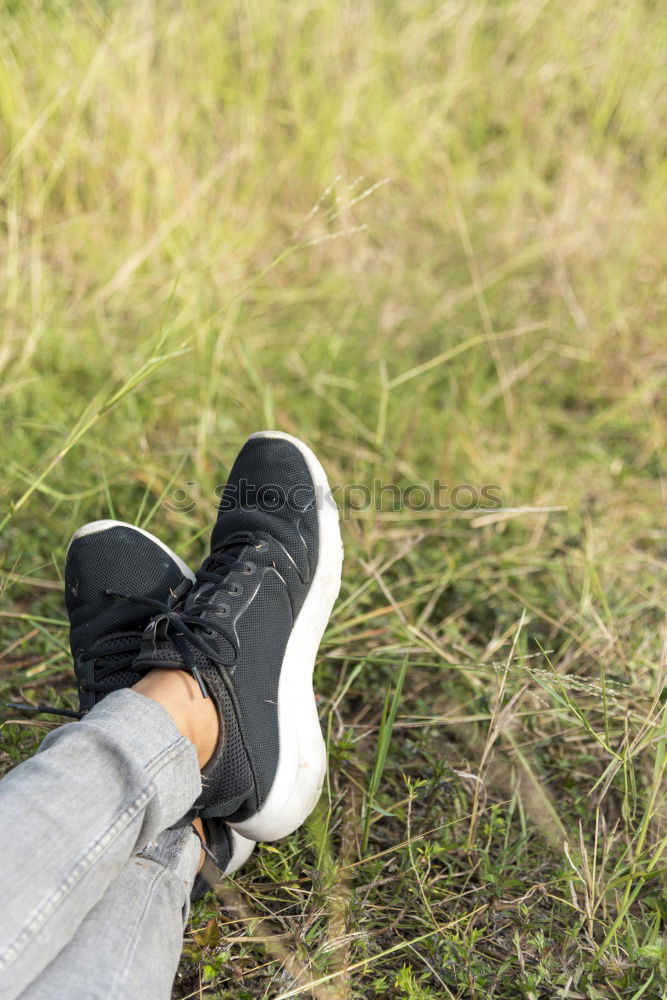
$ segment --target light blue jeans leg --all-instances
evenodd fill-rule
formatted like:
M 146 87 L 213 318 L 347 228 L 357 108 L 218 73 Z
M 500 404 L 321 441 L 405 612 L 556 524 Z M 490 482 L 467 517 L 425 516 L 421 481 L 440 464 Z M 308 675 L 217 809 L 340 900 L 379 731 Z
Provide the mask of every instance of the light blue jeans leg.
M 17 766 L 0 781 L 0 865 L 2 892 L 0 911 L 0 998 L 12 1000 L 24 990 L 72 939 L 88 912 L 98 903 L 132 856 L 185 814 L 199 794 L 201 783 L 196 751 L 191 742 L 180 735 L 171 717 L 158 703 L 127 688 L 110 695 L 79 722 L 64 725 L 48 734 L 34 757 Z
M 82 923 L 73 939 L 21 996 L 21 1000 L 169 1000 L 182 948 L 184 927 L 189 911 L 189 897 L 200 857 L 200 843 L 189 826 L 179 830 L 166 831 L 129 861 Z

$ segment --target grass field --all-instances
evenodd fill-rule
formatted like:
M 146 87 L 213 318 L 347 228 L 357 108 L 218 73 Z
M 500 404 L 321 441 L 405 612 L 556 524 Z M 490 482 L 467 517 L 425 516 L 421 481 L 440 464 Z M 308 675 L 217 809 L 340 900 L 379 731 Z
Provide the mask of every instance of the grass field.
M 285 842 L 260 847 L 242 874 L 194 909 L 174 996 L 248 1000 L 399 998 L 649 1000 L 667 995 L 667 735 L 665 317 L 667 209 L 665 10 L 652 0 L 338 0 L 191 0 L 4 0 L 0 5 L 0 238 L 2 479 L 0 697 L 75 703 L 60 582 L 67 539 L 82 521 L 111 516 L 148 526 L 195 565 L 202 559 L 215 510 L 215 491 L 248 432 L 270 426 L 302 436 L 317 450 L 345 502 L 343 588 L 315 674 L 331 764 L 324 796 L 307 825 Z M 471 485 L 452 510 L 364 502 L 363 486 L 432 484 Z M 3 713 L 0 748 L 4 770 L 31 753 L 53 722 Z M 463 510 L 490 486 L 503 506 Z

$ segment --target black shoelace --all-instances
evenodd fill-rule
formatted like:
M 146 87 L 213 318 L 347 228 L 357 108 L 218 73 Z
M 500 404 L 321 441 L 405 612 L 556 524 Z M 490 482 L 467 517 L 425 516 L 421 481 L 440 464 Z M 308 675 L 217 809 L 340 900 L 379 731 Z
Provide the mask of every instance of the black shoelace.
M 113 657 L 112 661 L 96 670 L 98 680 L 80 685 L 83 690 L 103 694 L 116 690 L 116 685 L 102 682 L 118 672 L 130 669 L 141 647 L 142 633 L 117 634 L 107 642 L 94 645 L 79 658 L 83 660 L 102 660 Z M 61 716 L 69 718 L 81 719 L 85 712 L 45 705 L 33 705 L 10 702 L 5 704 L 6 709 Z
M 32 705 L 21 703 L 7 702 L 2 706 L 7 710 L 26 712 L 32 712 L 38 714 L 51 714 L 80 720 L 84 713 L 75 710 L 58 708 L 52 706 Z
M 193 583 L 187 579 L 171 594 L 166 602 L 146 596 L 107 590 L 108 596 L 144 605 L 154 611 L 155 615 L 143 633 L 119 634 L 109 641 L 98 643 L 81 655 L 82 661 L 111 659 L 96 670 L 96 680 L 83 686 L 85 690 L 97 693 L 109 693 L 117 688 L 107 681 L 116 673 L 130 669 L 141 675 L 158 666 L 168 669 L 187 669 L 197 682 L 203 697 L 209 697 L 192 650 L 193 646 L 220 666 L 232 666 L 239 654 L 238 643 L 233 633 L 220 622 L 200 620 L 204 611 L 211 611 L 220 617 L 226 617 L 231 610 L 226 605 L 222 607 L 204 599 L 207 592 L 220 590 L 230 572 L 239 569 L 246 573 L 254 572 L 254 564 L 240 559 L 240 552 L 249 545 L 261 550 L 265 543 L 251 532 L 239 532 L 230 536 L 214 550 L 204 562 Z M 143 642 L 149 638 L 155 650 L 160 638 L 172 640 L 184 663 L 178 666 L 153 662 L 135 663 Z M 80 719 L 84 713 L 50 706 L 6 703 L 7 709 L 58 715 Z M 234 657 L 231 664 L 204 640 L 217 634 L 225 639 L 233 649 Z M 236 588 L 226 590 L 232 597 L 240 591 Z

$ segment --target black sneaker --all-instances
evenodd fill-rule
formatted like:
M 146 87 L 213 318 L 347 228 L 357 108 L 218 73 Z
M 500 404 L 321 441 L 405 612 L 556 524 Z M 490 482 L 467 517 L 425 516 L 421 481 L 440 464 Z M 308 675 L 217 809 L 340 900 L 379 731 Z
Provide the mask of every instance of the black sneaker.
M 221 738 L 216 753 L 203 772 L 204 790 L 194 810 L 201 817 L 224 816 L 236 831 L 253 840 L 276 840 L 294 831 L 314 809 L 320 794 L 326 767 L 326 755 L 312 685 L 312 676 L 319 643 L 341 584 L 342 550 L 337 511 L 323 468 L 311 450 L 299 440 L 277 431 L 251 435 L 236 459 L 222 498 L 208 556 L 198 573 L 192 590 L 178 610 L 156 616 L 148 628 L 135 667 L 163 666 L 189 670 L 215 700 L 221 721 Z
M 170 602 L 175 604 L 190 588 L 194 575 L 181 559 L 157 538 L 140 528 L 112 520 L 100 520 L 85 525 L 74 534 L 67 551 L 65 573 L 65 600 L 70 622 L 70 643 L 79 693 L 80 711 L 84 714 L 108 693 L 135 684 L 146 672 L 131 669 L 139 650 L 144 629 L 157 609 Z
M 75 533 L 66 552 L 65 598 L 70 620 L 70 641 L 79 693 L 81 716 L 109 693 L 134 684 L 147 672 L 133 667 L 146 626 L 157 609 L 167 610 L 178 605 L 191 587 L 194 575 L 184 562 L 161 541 L 143 529 L 117 521 L 105 520 L 88 523 Z M 207 860 L 196 891 L 205 891 L 215 879 L 212 860 L 223 875 L 236 871 L 252 853 L 254 844 L 229 829 L 223 821 L 210 821 L 206 827 Z

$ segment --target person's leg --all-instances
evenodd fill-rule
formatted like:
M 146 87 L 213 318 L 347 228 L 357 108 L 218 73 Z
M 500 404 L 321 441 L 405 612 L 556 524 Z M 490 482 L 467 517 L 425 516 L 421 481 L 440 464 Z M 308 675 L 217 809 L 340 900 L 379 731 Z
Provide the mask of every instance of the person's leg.
M 199 898 L 225 875 L 237 871 L 252 853 L 254 845 L 228 829 L 224 844 L 219 830 L 195 820 L 191 826 L 166 831 L 127 862 L 119 876 L 113 881 L 100 901 L 87 915 L 73 939 L 21 995 L 20 1000 L 106 1000 L 168 1000 L 182 950 L 183 935 L 191 900 Z M 202 836 L 215 849 L 216 865 L 200 848 Z
M 207 691 L 206 701 L 219 711 L 223 736 L 212 749 L 202 776 L 203 791 L 194 804 L 196 814 L 213 822 L 222 818 L 243 838 L 277 840 L 296 829 L 316 805 L 326 768 L 326 756 L 311 679 L 318 645 L 340 585 L 342 549 L 335 505 L 319 504 L 316 498 L 330 496 L 326 476 L 315 456 L 302 442 L 274 431 L 251 436 L 236 461 L 224 496 L 235 496 L 237 482 L 252 482 L 260 493 L 278 497 L 280 509 L 245 508 L 242 503 L 223 507 L 212 535 L 211 550 L 187 595 L 177 587 L 167 602 L 150 599 L 159 612 L 140 637 L 139 655 L 131 657 L 130 674 L 136 676 L 155 669 L 157 663 L 176 668 Z M 107 615 L 108 597 L 124 601 L 123 609 L 146 604 L 146 588 L 139 580 L 139 593 L 123 584 L 100 580 L 93 603 L 102 616 L 89 636 L 81 636 L 75 618 L 89 620 L 91 600 L 81 600 L 82 580 L 73 568 L 67 576 L 74 651 L 82 694 L 108 691 L 119 650 L 111 646 Z M 27 909 L 33 872 L 25 885 L 19 910 L 23 953 L 30 953 L 26 943 L 73 896 L 72 885 L 83 883 L 78 859 L 82 854 L 90 866 L 80 831 L 75 829 L 75 852 L 58 843 L 56 873 L 39 886 L 38 924 Z M 95 893 L 79 893 L 71 912 L 66 912 L 66 938 L 52 948 L 48 960 L 71 938 L 81 919 L 117 873 L 98 865 L 100 877 L 90 877 Z M 31 824 L 29 809 L 12 816 L 12 835 Z M 138 845 L 150 824 L 141 816 L 134 833 Z M 25 864 L 23 850 L 8 854 L 10 864 Z M 31 981 L 44 965 L 42 951 L 31 971 Z M 41 826 L 42 835 L 58 817 L 59 808 Z M 75 865 L 73 880 L 62 864 L 63 856 Z M 113 659 L 95 674 L 95 665 L 100 657 Z M 9 952 L 16 968 L 16 944 L 10 939 Z M 98 818 L 86 815 L 85 822 L 97 830 Z M 39 848 L 40 838 L 33 838 L 32 853 Z M 143 788 L 142 809 L 150 797 Z M 83 668 L 90 660 L 92 677 Z M 94 564 L 109 569 L 105 559 Z M 0 948 L 4 945 L 0 918 Z M 128 681 L 116 676 L 119 686 Z
M 132 857 L 98 903 L 88 914 L 72 940 L 21 995 L 22 1000 L 168 1000 L 182 950 L 184 926 L 189 912 L 190 894 L 200 859 L 200 842 L 189 826 L 178 830 L 167 831 L 146 846 L 140 855 Z
M 216 710 L 202 699 L 194 680 L 179 672 L 160 680 L 163 670 L 141 680 L 142 694 L 128 688 L 110 695 L 79 722 L 60 727 L 47 736 L 36 755 L 15 768 L 0 783 L 0 855 L 3 865 L 3 904 L 0 908 L 0 995 L 6 1000 L 16 997 L 71 939 L 87 913 L 97 903 L 134 853 L 184 816 L 201 790 L 200 769 L 218 740 L 218 723 L 213 731 L 210 714 Z M 194 720 L 207 719 L 207 739 L 200 738 L 199 721 L 193 730 Z

